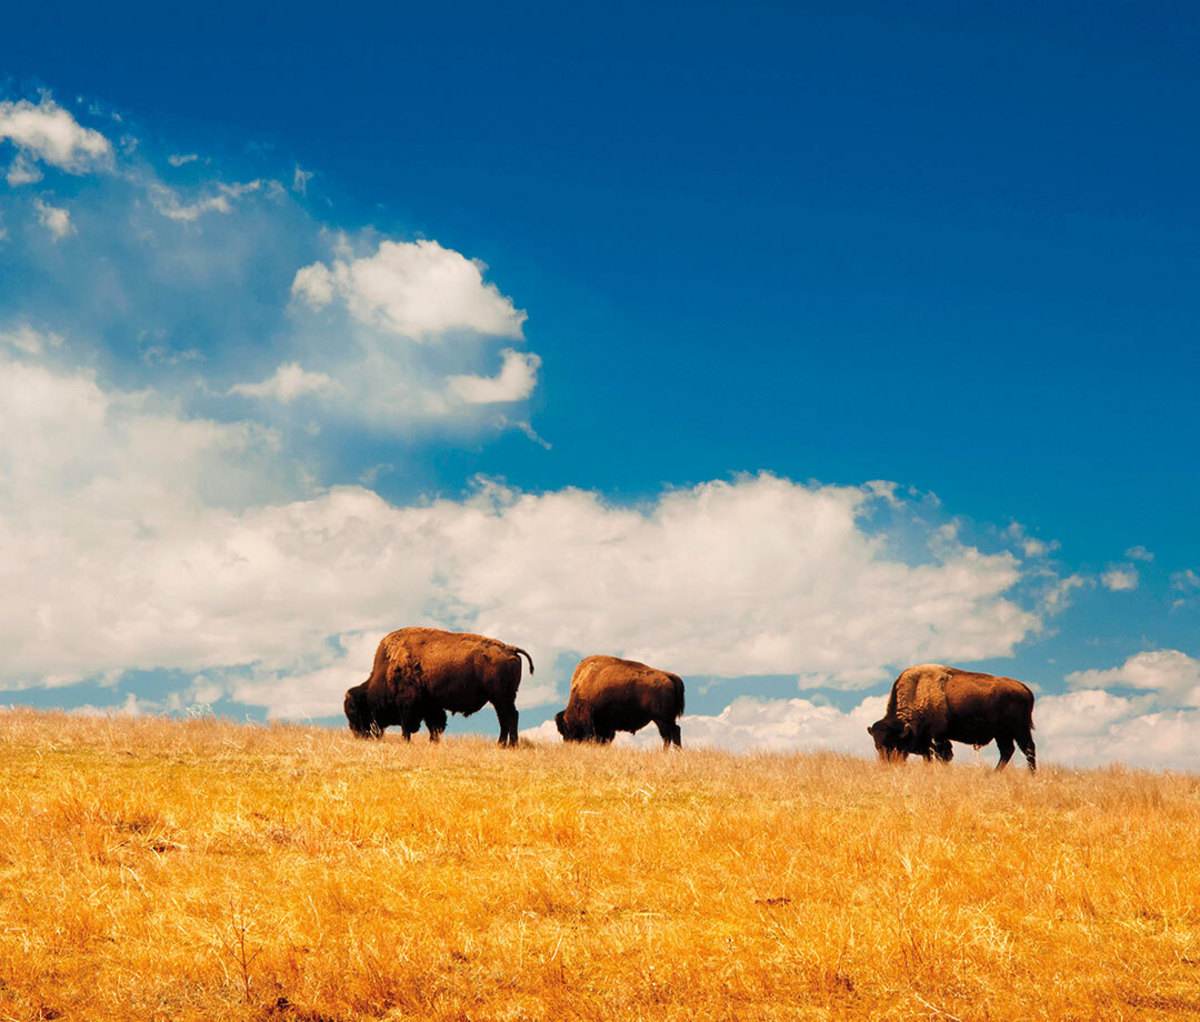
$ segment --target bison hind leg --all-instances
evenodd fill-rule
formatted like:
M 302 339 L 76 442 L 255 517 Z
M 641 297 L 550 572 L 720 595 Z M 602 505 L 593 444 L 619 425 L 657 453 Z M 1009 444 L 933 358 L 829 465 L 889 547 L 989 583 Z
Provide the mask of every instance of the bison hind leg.
M 495 705 L 498 721 L 500 725 L 500 732 L 499 745 L 509 747 L 515 747 L 518 743 L 518 727 L 519 715 L 514 702 L 500 703 Z
M 1017 744 L 1027 760 L 1029 768 L 1031 772 L 1036 772 L 1036 748 L 1032 735 L 1027 732 L 1017 736 Z
M 681 732 L 679 727 L 674 721 L 669 720 L 654 721 L 662 738 L 664 750 L 668 750 L 673 745 L 676 747 L 681 747 Z

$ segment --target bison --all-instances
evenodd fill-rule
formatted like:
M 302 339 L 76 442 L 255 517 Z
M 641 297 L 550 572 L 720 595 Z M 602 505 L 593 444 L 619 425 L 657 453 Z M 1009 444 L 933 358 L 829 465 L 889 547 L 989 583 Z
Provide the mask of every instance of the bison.
M 901 673 L 893 685 L 885 716 L 867 729 L 881 759 L 904 758 L 913 753 L 947 762 L 953 758 L 951 740 L 981 746 L 994 739 L 1001 755 L 996 770 L 1003 769 L 1013 755 L 1015 741 L 1025 756 L 1031 771 L 1036 770 L 1036 751 L 1032 736 L 1034 695 L 1026 685 L 1017 680 L 932 664 L 909 668 Z
M 438 741 L 447 724 L 446 712 L 470 715 L 489 702 L 495 708 L 501 730 L 500 745 L 517 744 L 518 712 L 514 704 L 522 673 L 521 655 L 527 659 L 531 675 L 534 669 L 530 655 L 524 650 L 481 635 L 415 627 L 392 632 L 380 640 L 369 679 L 345 692 L 344 709 L 351 730 L 358 737 L 380 737 L 388 726 L 399 725 L 407 742 L 425 721 L 432 741 Z
M 565 741 L 586 741 L 611 742 L 618 730 L 635 732 L 652 721 L 656 724 L 666 749 L 672 746 L 681 747 L 681 732 L 676 720 L 684 711 L 684 684 L 678 675 L 649 667 L 643 663 L 604 655 L 593 655 L 582 660 L 573 673 L 567 707 L 555 716 L 556 727 Z

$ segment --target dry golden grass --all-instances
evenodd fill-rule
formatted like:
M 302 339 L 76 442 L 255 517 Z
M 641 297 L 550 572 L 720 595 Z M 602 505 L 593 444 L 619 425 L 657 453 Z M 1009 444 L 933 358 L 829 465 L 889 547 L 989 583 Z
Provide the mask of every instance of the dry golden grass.
M 886 766 L 829 755 L 736 757 L 693 750 L 680 755 L 586 747 L 527 746 L 505 752 L 482 740 L 360 742 L 341 732 L 308 727 L 255 727 L 215 721 L 92 719 L 17 711 L 0 715 L 0 1018 L 277 1020 L 424 1019 L 1193 1019 L 1200 1015 L 1200 778 L 1117 771 L 994 774 L 982 767 Z

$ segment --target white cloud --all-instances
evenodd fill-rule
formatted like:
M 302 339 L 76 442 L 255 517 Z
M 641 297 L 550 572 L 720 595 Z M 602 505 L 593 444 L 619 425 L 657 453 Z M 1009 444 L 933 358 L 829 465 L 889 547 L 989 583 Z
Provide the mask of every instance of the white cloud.
M 507 417 L 498 418 L 490 406 L 526 401 L 537 385 L 541 356 L 509 347 L 500 351 L 500 368 L 493 376 L 480 371 L 490 358 L 489 339 L 498 336 L 520 337 L 525 314 L 514 309 L 512 301 L 483 279 L 482 265 L 431 241 L 371 243 L 372 254 L 355 259 L 352 239 L 338 234 L 331 245 L 337 254 L 330 263 L 314 262 L 295 271 L 292 287 L 293 314 L 308 308 L 327 311 L 321 316 L 294 315 L 294 359 L 310 371 L 324 372 L 339 385 L 320 394 L 320 409 L 332 418 L 361 423 L 374 431 L 406 433 L 423 422 L 453 423 L 462 429 L 506 428 L 517 424 Z
M 159 183 L 152 184 L 150 188 L 151 201 L 157 211 L 171 220 L 186 223 L 194 222 L 207 213 L 215 212 L 225 214 L 231 213 L 233 208 L 232 202 L 246 194 L 258 191 L 262 186 L 262 181 L 257 180 L 246 183 L 216 184 L 216 193 L 185 204 L 173 190 Z
M 168 156 L 168 161 L 170 165 L 177 168 L 192 162 L 198 160 L 198 154 L 193 153 L 187 154 L 173 154 Z
M 496 635 L 530 650 L 541 667 L 536 685 L 522 689 L 522 707 L 561 700 L 566 680 L 546 671 L 561 652 L 601 650 L 630 655 L 687 674 L 803 673 L 810 684 L 864 685 L 890 678 L 894 663 L 932 660 L 931 650 L 960 661 L 1007 652 L 1037 621 L 1000 595 L 1017 579 L 1010 556 L 986 557 L 966 547 L 943 551 L 943 561 L 913 566 L 884 557 L 882 541 L 861 531 L 857 515 L 875 494 L 852 488 L 804 487 L 768 475 L 669 493 L 645 510 L 609 507 L 594 494 L 571 490 L 539 496 L 492 490 L 466 502 L 442 501 L 423 507 L 393 508 L 347 490 L 338 499 L 356 503 L 360 529 L 378 551 L 378 572 L 362 571 L 357 578 L 359 607 L 376 592 L 377 612 L 388 626 L 424 621 Z M 302 675 L 303 706 L 336 707 L 341 693 L 369 667 L 369 641 L 352 660 L 325 654 L 315 672 Z M 264 705 L 285 717 L 298 687 L 259 677 L 240 687 L 238 697 Z M 336 549 L 326 542 L 321 555 L 334 557 Z
M 870 696 L 847 713 L 832 706 L 817 704 L 802 698 L 766 700 L 745 696 L 737 697 L 717 715 L 684 714 L 680 723 L 685 748 L 713 748 L 739 753 L 758 751 L 801 752 L 823 750 L 875 758 L 873 744 L 866 732 L 867 727 L 882 716 L 886 707 L 887 695 Z M 615 745 L 649 748 L 661 748 L 661 738 L 652 723 L 633 736 L 618 733 Z M 523 730 L 520 736 L 539 742 L 557 745 L 563 742 L 552 719 L 537 726 Z
M 1112 591 L 1130 591 L 1136 589 L 1139 583 L 1139 576 L 1136 569 L 1126 566 L 1112 568 L 1100 576 L 1104 586 Z
M 237 547 L 238 505 L 281 492 L 271 435 L 247 426 L 183 420 L 151 395 L 106 392 L 86 373 L 61 374 L 39 366 L 5 360 L 0 354 L 0 434 L 7 438 L 0 459 L 0 546 L 21 555 L 0 559 L 0 586 L 7 596 L 0 618 L 0 636 L 10 655 L 0 674 L 8 683 L 56 684 L 130 666 L 183 666 L 203 654 L 228 611 L 218 604 L 223 583 L 197 585 L 208 594 L 189 599 L 189 588 L 213 561 L 230 569 L 257 558 L 253 542 L 244 557 Z M 211 649 L 221 663 L 235 649 L 219 637 Z M 194 641 L 184 634 L 195 625 Z
M 41 174 L 33 165 L 36 160 L 76 175 L 107 167 L 111 163 L 112 151 L 109 141 L 97 131 L 82 127 L 67 110 L 59 106 L 49 96 L 43 96 L 37 105 L 27 100 L 0 102 L 0 141 L 9 140 L 19 149 L 16 161 L 8 173 L 9 184 L 14 185 L 40 179 Z
M 1125 698 L 1095 688 L 1058 695 L 1040 695 L 1034 704 L 1035 739 L 1040 767 L 1090 768 L 1122 763 L 1135 768 L 1200 770 L 1200 745 L 1194 738 L 1200 727 L 1200 712 L 1189 709 L 1155 709 L 1152 696 Z M 847 713 L 802 699 L 764 700 L 739 696 L 717 715 L 685 715 L 680 721 L 684 747 L 716 747 L 738 753 L 759 750 L 807 752 L 826 750 L 872 758 L 876 755 L 865 728 L 884 713 L 887 695 L 870 696 Z M 999 758 L 994 743 L 976 751 L 966 744 L 954 743 L 955 764 L 994 766 Z M 661 743 L 652 724 L 633 737 L 618 734 L 617 744 L 654 749 Z M 521 736 L 554 745 L 562 742 L 552 720 L 523 731 Z M 1024 769 L 1019 754 L 1009 768 Z
M 1157 650 L 1142 652 L 1128 658 L 1122 666 L 1104 670 L 1086 670 L 1069 673 L 1064 680 L 1073 688 L 1096 688 L 1101 689 L 1122 686 L 1153 692 L 1170 705 L 1200 707 L 1200 662 L 1178 650 Z
M 275 373 L 268 379 L 258 384 L 237 384 L 231 388 L 229 392 L 257 398 L 271 398 L 286 404 L 302 396 L 336 389 L 337 385 L 328 375 L 318 372 L 308 372 L 297 363 L 288 363 L 278 367 Z
M 28 355 L 39 355 L 48 349 L 60 346 L 63 342 L 62 336 L 52 331 L 43 332 L 35 330 L 26 322 L 8 331 L 0 331 L 0 344 L 6 344 Z
M 307 183 L 315 176 L 314 172 L 302 170 L 299 165 L 296 165 L 294 170 L 292 190 L 302 195 L 307 195 Z
M 541 363 L 540 357 L 533 353 L 523 353 L 510 349 L 501 350 L 503 360 L 501 371 L 495 377 L 483 377 L 475 375 L 455 375 L 448 378 L 447 385 L 450 392 L 464 402 L 475 404 L 513 402 L 527 399 L 535 388 L 537 381 L 537 369 Z
M 1154 554 L 1142 545 L 1136 545 L 1126 550 L 1124 555 L 1127 559 L 1148 562 L 1154 561 Z
M 137 152 L 135 139 L 113 151 L 101 136 L 83 133 L 81 146 L 101 137 L 104 163 L 118 169 L 66 201 L 27 187 L 5 200 L 40 235 L 39 222 L 61 250 L 48 260 L 45 245 L 1 246 L 11 271 L 6 278 L 44 281 L 6 315 L 47 322 L 77 336 L 113 337 L 134 327 L 147 366 L 164 367 L 191 357 L 194 373 L 155 374 L 194 406 L 231 392 L 269 400 L 252 410 L 300 444 L 309 436 L 365 427 L 374 436 L 416 441 L 428 429 L 463 440 L 518 428 L 536 438 L 523 404 L 538 384 L 540 355 L 497 348 L 525 349 L 503 337 L 521 338 L 524 314 L 486 278 L 482 264 L 432 242 L 382 242 L 369 228 L 351 237 L 319 224 L 284 185 L 267 177 L 227 182 L 205 173 L 208 160 L 184 149 L 169 158 L 175 166 L 201 166 L 201 179 L 181 188 L 158 177 L 169 167 L 152 165 Z M 18 147 L 11 162 L 0 152 L 0 167 L 24 179 L 45 169 L 42 153 L 81 169 L 92 156 L 48 143 L 35 150 Z M 49 100 L 38 109 L 59 126 L 75 122 Z M 287 183 L 305 187 L 312 172 L 290 165 Z M 265 367 L 260 354 L 268 339 L 276 358 Z M 321 315 L 304 314 L 310 304 L 334 306 Z M 304 422 L 291 408 L 304 398 Z M 19 138 L 31 143 L 38 140 L 22 127 Z M 260 351 L 259 357 L 244 359 L 246 348 Z M 249 377 L 242 362 L 257 367 Z
M 731 676 L 796 672 L 844 688 L 884 681 L 894 665 L 931 660 L 968 661 L 1007 653 L 1039 624 L 1035 616 L 1003 596 L 1020 578 L 1015 559 L 1009 554 L 985 555 L 974 549 L 930 536 L 926 562 L 912 565 L 886 555 L 884 537 L 869 534 L 864 519 L 881 499 L 867 487 L 801 486 L 766 474 L 667 492 L 645 509 L 612 507 L 592 493 L 569 489 L 539 496 L 495 491 L 483 494 L 494 503 L 434 504 L 427 513 L 444 515 L 458 551 L 445 568 L 452 587 L 474 605 L 473 624 L 555 648 L 625 654 L 681 673 Z
M 38 198 L 34 204 L 37 211 L 40 223 L 49 230 L 54 240 L 58 241 L 74 232 L 74 228 L 70 220 L 70 212 L 65 208 L 53 206 Z
M 337 259 L 329 266 L 318 262 L 298 270 L 291 291 L 318 310 L 338 298 L 344 300 L 355 320 L 412 339 L 425 339 L 451 331 L 464 330 L 487 335 L 521 338 L 526 313 L 515 309 L 511 300 L 500 293 L 494 284 L 483 282 L 484 265 L 427 239 L 413 242 L 382 241 L 374 255 L 357 259 Z
M 881 497 L 871 488 L 805 486 L 767 475 L 667 492 L 643 508 L 617 507 L 578 489 L 529 495 L 490 486 L 471 499 L 398 507 L 359 487 L 339 488 L 299 500 L 279 476 L 272 436 L 258 429 L 179 417 L 151 395 L 106 391 L 88 374 L 68 374 L 0 358 L 0 434 L 8 438 L 0 460 L 0 546 L 24 555 L 0 561 L 2 678 L 8 685 L 57 684 L 127 668 L 222 672 L 244 699 L 257 698 L 277 715 L 337 713 L 342 691 L 365 676 L 374 642 L 392 627 L 423 622 L 490 633 L 528 648 L 543 669 L 522 704 L 553 700 L 565 680 L 550 670 L 560 653 L 580 651 L 626 654 L 687 674 L 793 673 L 821 683 L 851 687 L 886 681 L 897 665 L 936 659 L 962 662 L 1007 654 L 1039 621 L 1006 595 L 1020 578 L 1015 559 L 939 539 L 912 564 L 887 554 L 886 537 L 871 534 L 868 516 Z
M 315 263 L 297 270 L 291 289 L 293 295 L 303 296 L 311 306 L 318 309 L 327 305 L 333 300 L 335 292 L 333 275 L 323 263 Z
M 741 752 L 755 750 L 794 751 L 826 750 L 874 757 L 873 743 L 865 731 L 867 727 L 882 716 L 886 707 L 887 695 L 868 697 L 847 714 L 834 707 L 818 705 L 804 699 L 762 700 L 746 697 L 737 698 L 716 716 L 690 715 L 681 720 L 685 744 Z M 659 738 L 655 732 L 646 737 L 652 740 Z
M 1038 745 L 1039 762 L 1080 767 L 1093 767 L 1119 763 L 1138 768 L 1200 771 L 1200 745 L 1194 737 L 1200 732 L 1200 713 L 1195 710 L 1155 708 L 1153 696 L 1123 697 L 1095 689 L 1085 689 L 1061 695 L 1041 695 L 1034 706 L 1035 738 Z

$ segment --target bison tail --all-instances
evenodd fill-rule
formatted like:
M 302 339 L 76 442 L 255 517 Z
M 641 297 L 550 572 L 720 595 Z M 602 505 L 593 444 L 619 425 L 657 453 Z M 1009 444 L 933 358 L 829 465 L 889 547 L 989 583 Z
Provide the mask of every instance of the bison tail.
M 510 647 L 514 652 L 525 657 L 528 662 L 530 675 L 534 674 L 534 666 L 530 654 L 526 651 L 518 647 Z
M 671 674 L 673 680 L 676 698 L 677 717 L 681 717 L 684 713 L 685 707 L 685 702 L 684 685 L 682 679 L 677 675 Z

